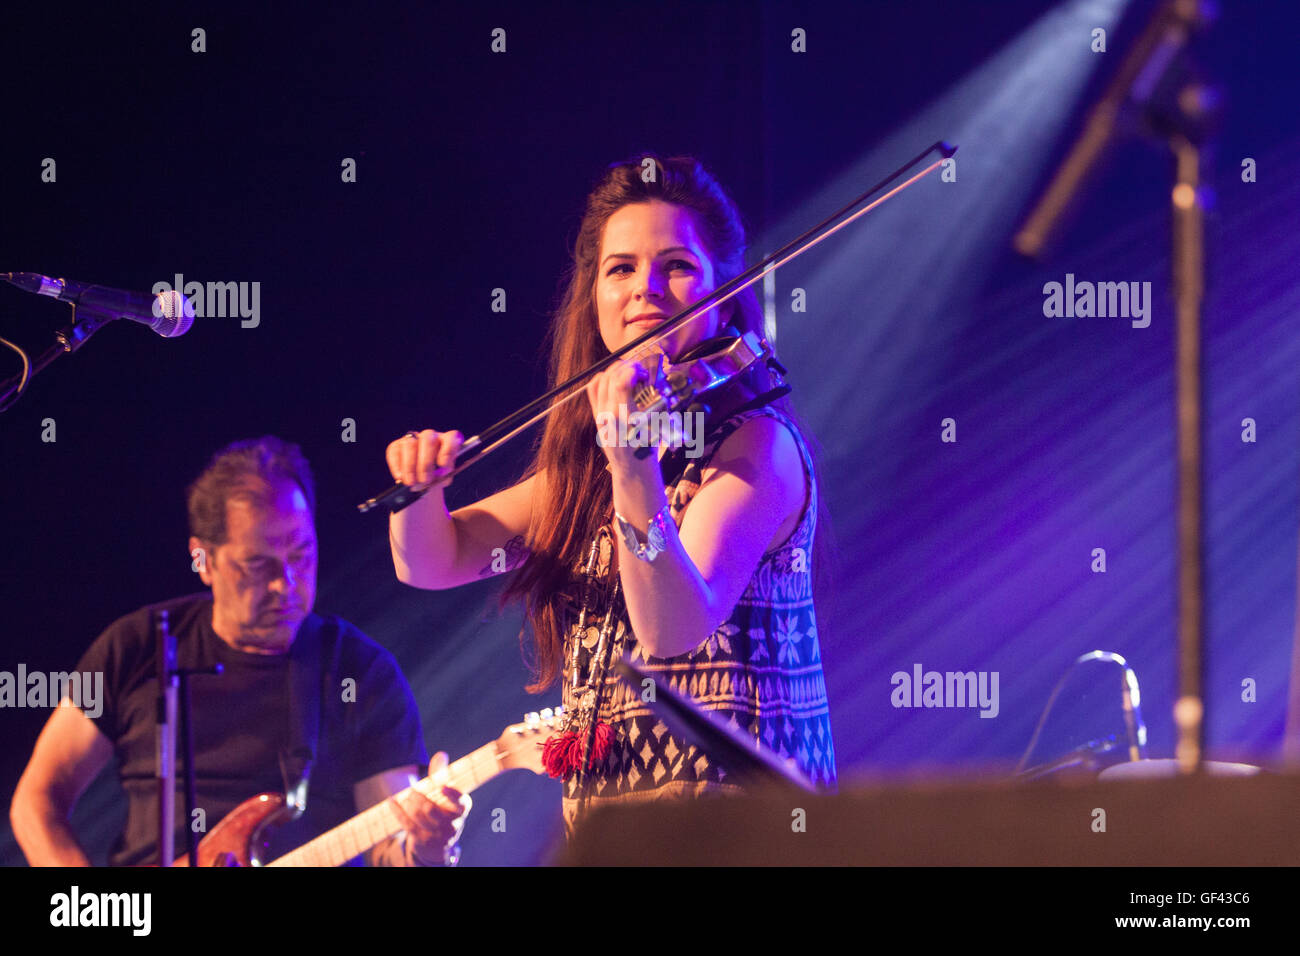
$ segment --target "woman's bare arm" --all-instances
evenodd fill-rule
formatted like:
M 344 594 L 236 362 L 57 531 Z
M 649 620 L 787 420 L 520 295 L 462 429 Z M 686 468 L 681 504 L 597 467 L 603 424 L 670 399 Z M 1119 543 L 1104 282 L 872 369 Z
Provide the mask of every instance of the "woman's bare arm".
M 651 561 L 639 559 L 618 534 L 619 571 L 630 623 L 637 639 L 651 655 L 664 658 L 682 655 L 697 647 L 731 614 L 766 550 L 786 537 L 797 523 L 807 492 L 801 455 L 791 431 L 771 417 L 757 417 L 743 423 L 718 446 L 678 529 L 671 521 L 664 521 L 665 549 Z M 601 443 L 613 478 L 614 509 L 641 534 L 667 504 L 659 466 L 652 456 L 637 458 L 633 448 Z M 624 361 L 595 376 L 586 386 L 595 423 L 631 404 L 634 388 L 648 377 L 642 365 Z
M 425 430 L 416 441 L 405 437 L 389 445 L 387 459 L 394 478 L 417 489 L 428 487 L 427 495 L 390 517 L 390 541 L 397 579 L 415 587 L 437 590 L 451 588 L 515 568 L 525 557 L 524 543 L 533 511 L 533 503 L 543 487 L 543 476 L 537 475 L 449 514 L 443 493 L 447 483 L 439 479 L 454 465 L 456 451 L 463 440 L 459 432 L 441 433 Z
M 680 530 L 666 521 L 666 550 L 650 562 L 638 559 L 619 538 L 620 574 L 631 624 L 638 641 L 655 657 L 674 657 L 695 649 L 731 614 L 765 551 L 789 535 L 797 521 L 805 499 L 806 486 L 798 448 L 788 430 L 772 418 L 755 418 L 743 424 L 719 446 L 699 490 L 687 508 Z M 656 471 L 615 469 L 614 506 L 640 532 L 666 501 Z

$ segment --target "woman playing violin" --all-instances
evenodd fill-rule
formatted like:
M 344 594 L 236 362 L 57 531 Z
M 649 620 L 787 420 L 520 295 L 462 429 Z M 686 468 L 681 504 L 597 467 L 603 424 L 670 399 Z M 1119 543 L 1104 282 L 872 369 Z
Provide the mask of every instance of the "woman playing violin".
M 387 462 L 395 480 L 433 492 L 390 518 L 392 552 L 398 579 L 420 588 L 447 589 L 509 567 L 516 572 L 505 594 L 523 599 L 534 642 L 535 692 L 561 678 L 568 725 L 546 748 L 552 775 L 564 777 L 565 823 L 571 827 L 580 805 L 736 789 L 705 753 L 669 733 L 650 708 L 648 689 L 629 686 L 609 664 L 621 655 L 801 769 L 814 783 L 834 785 L 836 771 L 812 593 L 812 549 L 818 506 L 813 463 L 798 425 L 774 391 L 773 375 L 761 362 L 709 393 L 702 443 L 681 443 L 641 457 L 596 426 L 624 414 L 663 357 L 638 354 L 638 361 L 620 361 L 590 379 L 584 400 L 569 401 L 549 416 L 534 460 L 519 484 L 448 514 L 442 490 L 464 436 L 458 431 L 410 433 L 387 446 Z M 744 271 L 745 235 L 736 208 L 713 178 L 692 158 L 651 159 L 611 165 L 587 200 L 567 289 L 551 326 L 551 384 L 568 380 Z M 676 329 L 654 347 L 672 360 L 720 333 L 762 332 L 762 316 L 751 288 Z

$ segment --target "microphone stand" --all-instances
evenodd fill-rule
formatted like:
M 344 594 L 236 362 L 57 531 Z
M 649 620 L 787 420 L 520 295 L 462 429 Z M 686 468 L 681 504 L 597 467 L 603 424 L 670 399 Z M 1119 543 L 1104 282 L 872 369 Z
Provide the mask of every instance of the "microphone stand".
M 1207 166 L 1207 142 L 1217 116 L 1217 90 L 1192 82 L 1183 84 L 1183 75 L 1175 70 L 1195 33 L 1208 27 L 1213 8 L 1196 0 L 1169 0 L 1160 5 L 1098 104 L 1091 111 L 1085 129 L 1013 242 L 1019 252 L 1033 257 L 1039 254 L 1068 204 L 1113 137 L 1115 121 L 1127 101 L 1139 108 L 1151 134 L 1166 141 L 1174 154 L 1172 254 L 1176 331 L 1178 646 L 1179 697 L 1173 710 L 1179 738 L 1175 750 L 1180 773 L 1195 773 L 1201 768 L 1204 732 L 1202 664 L 1204 653 L 1204 548 L 1201 308 L 1204 285 L 1204 199 L 1201 189 L 1202 170 Z
M 194 674 L 221 674 L 224 668 L 220 663 L 207 668 L 180 668 L 177 659 L 177 639 L 169 630 L 168 611 L 164 609 L 159 612 L 157 663 L 160 692 L 157 702 L 157 755 L 156 776 L 158 783 L 159 817 L 159 866 L 169 867 L 174 864 L 175 782 L 177 721 L 178 713 L 182 730 L 186 825 L 186 866 L 197 866 L 197 841 L 193 824 L 196 796 L 192 710 L 188 677 Z
M 33 363 L 20 374 L 6 380 L 0 388 L 0 413 L 8 410 L 24 393 L 32 378 L 62 355 L 74 352 L 113 317 L 82 308 L 79 313 L 77 303 L 69 303 L 72 313 L 70 323 L 54 334 L 56 341 Z M 26 362 L 26 355 L 20 349 L 20 354 Z
M 178 683 L 176 637 L 169 632 L 168 611 L 164 609 L 160 613 L 158 632 L 157 661 L 159 692 L 157 703 L 157 753 L 156 776 L 158 784 L 159 818 L 159 866 L 170 867 L 174 862 L 175 769 L 176 724 Z

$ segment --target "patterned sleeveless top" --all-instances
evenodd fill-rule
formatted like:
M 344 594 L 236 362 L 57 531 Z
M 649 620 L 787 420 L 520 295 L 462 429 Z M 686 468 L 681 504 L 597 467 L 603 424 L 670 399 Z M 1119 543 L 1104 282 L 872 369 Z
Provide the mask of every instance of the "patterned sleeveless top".
M 730 617 L 694 650 L 671 659 L 649 656 L 632 634 L 621 600 L 613 637 L 614 653 L 627 652 L 660 685 L 666 684 L 762 744 L 782 759 L 791 758 L 816 785 L 835 787 L 836 767 L 812 594 L 812 549 L 818 501 L 809 452 L 797 428 L 780 410 L 764 407 L 735 414 L 706 433 L 702 450 L 665 489 L 675 524 L 679 527 L 718 445 L 744 422 L 759 416 L 773 417 L 791 430 L 801 455 L 807 491 L 803 510 L 792 534 L 776 548 L 765 553 Z M 698 796 L 710 792 L 739 792 L 739 786 L 723 782 L 727 773 L 697 748 L 672 735 L 634 688 L 611 669 L 606 675 L 599 717 L 610 724 L 615 734 L 609 754 L 588 777 L 587 810 L 610 802 Z M 612 577 L 608 572 L 615 541 L 607 529 L 601 532 L 591 604 L 581 636 L 576 634 L 583 591 L 583 566 L 576 567 L 565 610 L 564 706 L 573 709 L 578 703 L 573 694 L 573 641 L 582 640 L 577 657 L 578 674 L 586 676 L 609 605 Z M 566 832 L 571 832 L 579 807 L 576 774 L 565 780 L 563 804 Z

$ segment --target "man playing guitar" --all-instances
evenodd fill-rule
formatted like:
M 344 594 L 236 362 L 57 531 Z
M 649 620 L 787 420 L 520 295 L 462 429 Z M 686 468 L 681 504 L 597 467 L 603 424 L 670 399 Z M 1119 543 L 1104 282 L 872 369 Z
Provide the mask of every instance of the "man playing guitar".
M 176 856 L 185 853 L 185 825 L 205 832 L 253 794 L 294 787 L 290 765 L 305 726 L 314 740 L 305 814 L 274 834 L 268 860 L 409 787 L 426 758 L 418 712 L 409 686 L 391 655 L 344 620 L 312 614 L 316 583 L 315 495 L 310 468 L 297 447 L 269 437 L 234 444 L 219 452 L 189 490 L 190 552 L 207 592 L 140 609 L 112 624 L 82 657 L 78 670 L 104 673 L 103 713 L 94 719 L 66 700 L 45 725 L 13 797 L 10 816 L 16 839 L 32 865 L 89 865 L 67 821 L 79 796 L 115 755 L 128 802 L 127 826 L 110 855 L 112 865 L 152 864 L 159 860 L 155 743 L 157 622 L 165 608 L 182 668 L 222 668 L 222 673 L 190 677 L 197 813 L 187 821 L 177 798 Z M 365 854 L 370 865 L 439 865 L 455 862 L 469 798 L 447 786 L 427 797 L 413 788 L 389 806 L 406 829 L 381 841 Z M 432 775 L 447 762 L 439 753 L 428 768 Z

